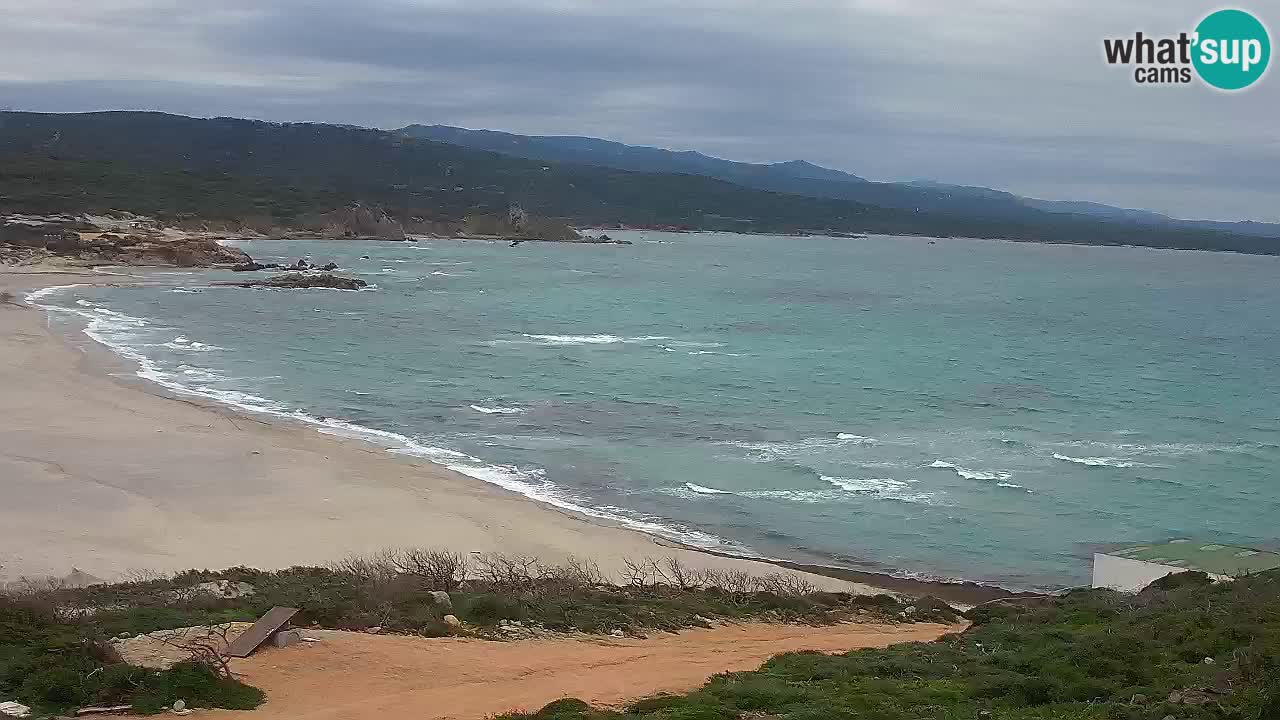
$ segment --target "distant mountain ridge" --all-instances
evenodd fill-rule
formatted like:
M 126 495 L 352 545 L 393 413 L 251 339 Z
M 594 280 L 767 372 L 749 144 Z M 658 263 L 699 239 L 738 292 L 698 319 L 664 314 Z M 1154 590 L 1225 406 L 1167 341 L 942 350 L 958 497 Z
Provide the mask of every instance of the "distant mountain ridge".
M 734 182 L 754 177 L 758 178 L 801 179 L 865 183 L 864 178 L 799 160 L 770 164 L 747 163 L 722 159 L 694 151 L 676 151 L 653 147 L 629 145 L 619 142 L 584 136 L 528 136 L 492 130 L 475 130 L 443 125 L 410 125 L 397 132 L 413 137 L 538 160 L 603 166 L 641 172 L 690 174 L 703 175 Z
M 694 151 L 677 151 L 581 136 L 535 136 L 491 130 L 475 130 L 443 125 L 414 125 L 396 131 L 402 135 L 534 160 L 596 166 L 651 173 L 701 175 L 761 190 L 821 198 L 846 200 L 889 208 L 950 213 L 1007 221 L 1035 222 L 1041 220 L 1044 212 L 1175 228 L 1219 231 L 1280 238 L 1280 224 L 1177 219 L 1152 211 L 1124 208 L 1086 201 L 1036 199 L 985 187 L 949 184 L 926 180 L 896 183 L 875 182 L 847 172 L 828 168 L 802 160 L 763 164 L 726 160 Z
M 822 168 L 801 162 L 762 166 L 724 161 L 694 153 L 682 155 L 684 161 L 739 174 L 739 183 L 697 173 L 643 172 L 593 164 L 538 160 L 379 130 L 310 123 L 272 123 L 231 118 L 195 118 L 145 112 L 62 114 L 0 112 L 0 212 L 42 213 L 131 211 L 186 225 L 284 228 L 299 231 L 323 230 L 333 212 L 356 205 L 377 209 L 409 227 L 435 233 L 482 216 L 504 215 L 515 204 L 533 216 L 580 227 L 616 226 L 786 234 L 876 233 L 938 237 L 966 237 L 1096 245 L 1128 245 L 1280 255 L 1280 240 L 1224 230 L 1160 226 L 1079 214 L 1052 213 L 1012 202 L 996 191 L 910 187 L 854 179 L 838 180 Z M 879 193 L 900 203 L 905 196 L 935 203 L 934 209 L 857 201 Z M 972 212 L 976 198 L 1009 214 Z M 580 148 L 602 147 L 587 139 L 572 141 Z M 797 188 L 790 192 L 767 188 L 771 185 Z

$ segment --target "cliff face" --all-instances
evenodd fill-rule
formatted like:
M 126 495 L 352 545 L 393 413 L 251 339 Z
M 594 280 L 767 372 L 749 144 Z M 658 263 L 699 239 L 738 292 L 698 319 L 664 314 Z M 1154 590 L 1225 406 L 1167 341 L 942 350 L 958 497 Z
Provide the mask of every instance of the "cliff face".
M 461 232 L 468 235 L 489 236 L 518 239 L 542 240 L 561 242 L 573 242 L 581 239 L 580 235 L 572 228 L 561 222 L 544 218 L 532 217 L 527 218 L 522 227 L 516 227 L 508 215 L 472 215 L 465 218 L 462 223 Z
M 376 208 L 370 208 L 357 204 L 352 206 L 328 213 L 325 217 L 331 228 L 330 232 L 334 237 L 371 238 L 402 241 L 406 239 L 405 231 L 401 223 L 393 218 L 384 210 Z

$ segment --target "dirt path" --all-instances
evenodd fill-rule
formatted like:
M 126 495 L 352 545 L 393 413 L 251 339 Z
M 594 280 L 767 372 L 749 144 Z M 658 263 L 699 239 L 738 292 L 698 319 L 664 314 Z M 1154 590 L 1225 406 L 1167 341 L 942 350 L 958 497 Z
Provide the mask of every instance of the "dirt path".
M 834 652 L 932 639 L 963 628 L 938 625 L 847 625 L 822 628 L 768 625 L 741 625 L 644 638 L 542 639 L 507 643 L 454 639 L 427 639 L 327 631 L 307 631 L 322 642 L 281 649 L 268 648 L 234 666 L 247 682 L 266 691 L 268 703 L 253 713 L 219 712 L 225 720 L 255 720 L 479 720 L 505 711 L 536 709 L 561 697 L 575 697 L 604 706 L 663 692 L 679 692 L 694 689 L 718 672 L 755 669 L 772 655 L 799 650 Z

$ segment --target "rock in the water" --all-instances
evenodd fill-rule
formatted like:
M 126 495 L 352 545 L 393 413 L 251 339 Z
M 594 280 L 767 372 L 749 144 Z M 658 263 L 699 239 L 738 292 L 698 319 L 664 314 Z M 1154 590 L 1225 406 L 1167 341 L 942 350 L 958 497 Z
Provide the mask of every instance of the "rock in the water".
M 281 289 L 323 288 L 345 290 L 357 290 L 367 287 L 367 283 L 362 280 L 324 273 L 312 274 L 306 274 L 298 272 L 290 272 L 265 279 L 241 283 L 220 283 L 222 284 L 248 288 L 255 288 L 259 287 Z
M 325 265 L 319 268 L 320 270 L 325 271 L 332 271 L 338 269 L 338 265 L 334 262 L 330 262 Z
M 234 272 L 248 272 L 259 271 L 269 269 L 279 269 L 282 267 L 277 263 L 272 263 L 262 264 L 254 261 L 249 262 L 236 265 L 231 268 Z

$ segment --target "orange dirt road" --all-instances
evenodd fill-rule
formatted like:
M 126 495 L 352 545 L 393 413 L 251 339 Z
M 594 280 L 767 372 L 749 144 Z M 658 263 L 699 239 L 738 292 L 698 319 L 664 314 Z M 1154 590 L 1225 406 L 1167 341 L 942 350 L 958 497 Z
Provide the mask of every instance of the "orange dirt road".
M 431 639 L 316 630 L 303 632 L 321 641 L 282 649 L 265 647 L 249 659 L 235 661 L 234 668 L 245 681 L 264 690 L 269 700 L 255 712 L 213 712 L 227 720 L 477 720 L 513 710 L 535 710 L 557 698 L 574 697 L 605 706 L 664 692 L 685 692 L 701 686 L 709 677 L 720 672 L 756 669 L 772 655 L 801 650 L 836 652 L 908 642 L 929 641 L 964 627 L 932 624 L 892 625 L 848 624 L 829 627 L 747 624 L 656 635 L 643 639 L 605 637 L 540 639 L 505 642 L 459 639 Z

